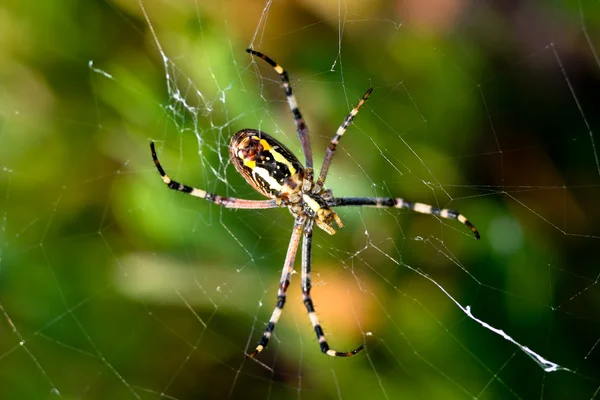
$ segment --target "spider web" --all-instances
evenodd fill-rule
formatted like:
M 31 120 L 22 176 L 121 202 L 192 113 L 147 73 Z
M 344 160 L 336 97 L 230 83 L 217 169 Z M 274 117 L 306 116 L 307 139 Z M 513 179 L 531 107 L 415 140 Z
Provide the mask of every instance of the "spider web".
M 37 4 L 17 3 L 1 8 L 0 90 L 0 398 L 418 398 L 597 398 L 600 390 L 598 367 L 600 334 L 598 268 L 600 173 L 597 106 L 600 102 L 600 7 L 598 2 L 400 2 L 393 4 L 354 2 L 192 2 L 139 1 L 56 3 L 51 10 Z M 154 139 L 162 165 L 173 179 L 223 195 L 260 199 L 228 162 L 229 137 L 242 128 L 257 128 L 279 139 L 303 159 L 290 113 L 275 71 L 243 52 L 249 46 L 271 56 L 287 69 L 308 127 L 317 168 L 338 125 L 368 87 L 376 90 L 342 140 L 327 181 L 336 196 L 392 196 L 460 210 L 477 226 L 483 237 L 478 243 L 461 223 L 394 209 L 339 208 L 345 227 L 334 236 L 316 231 L 313 242 L 313 298 L 331 347 L 345 351 L 365 342 L 366 351 L 348 360 L 322 356 L 300 297 L 300 276 L 293 276 L 285 309 L 268 348 L 252 361 L 243 356 L 255 347 L 274 306 L 279 277 L 293 222 L 287 210 L 229 210 L 165 189 L 152 163 L 148 143 Z

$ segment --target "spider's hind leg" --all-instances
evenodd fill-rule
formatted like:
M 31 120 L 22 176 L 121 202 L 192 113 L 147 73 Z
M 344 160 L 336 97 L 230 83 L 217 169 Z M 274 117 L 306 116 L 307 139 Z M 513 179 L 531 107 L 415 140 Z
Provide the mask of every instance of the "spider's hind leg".
M 155 147 L 154 142 L 151 142 L 150 145 L 152 157 L 155 165 L 164 183 L 171 189 L 196 197 L 203 199 L 227 208 L 246 209 L 265 209 L 279 207 L 279 206 L 275 200 L 251 200 L 223 197 L 213 193 L 177 182 L 171 179 L 166 173 L 158 159 Z
M 308 128 L 300 112 L 296 98 L 293 93 L 288 74 L 283 68 L 272 59 L 264 54 L 249 48 L 245 51 L 262 59 L 266 62 L 279 74 L 289 107 L 293 115 L 297 130 L 297 133 L 302 146 L 306 162 L 306 170 L 309 170 L 311 175 L 309 179 L 311 183 L 313 180 L 312 173 L 313 163 L 313 159 Z

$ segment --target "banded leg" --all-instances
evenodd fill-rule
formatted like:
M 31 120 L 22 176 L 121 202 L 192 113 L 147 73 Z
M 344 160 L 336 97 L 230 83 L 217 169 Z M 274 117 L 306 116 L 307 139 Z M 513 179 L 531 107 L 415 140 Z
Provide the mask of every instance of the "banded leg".
M 309 317 L 315 332 L 322 352 L 333 357 L 349 357 L 358 353 L 365 348 L 362 344 L 352 351 L 344 352 L 337 351 L 330 348 L 327 341 L 323 330 L 320 324 L 314 308 L 313 302 L 310 294 L 311 288 L 311 273 L 312 251 L 312 243 L 313 221 L 309 220 L 304 230 L 304 235 L 302 253 L 302 284 L 303 302 L 308 312 Z
M 333 207 L 340 206 L 373 206 L 379 208 L 392 207 L 402 209 L 406 209 L 420 213 L 434 215 L 443 218 L 457 220 L 468 227 L 473 233 L 476 239 L 480 240 L 480 235 L 478 231 L 475 227 L 466 217 L 455 210 L 444 209 L 436 208 L 426 204 L 415 202 L 410 202 L 400 198 L 365 197 L 355 197 L 351 198 L 334 198 L 328 205 Z
M 286 300 L 287 289 L 288 289 L 293 271 L 293 265 L 299 244 L 302 231 L 305 221 L 305 217 L 298 217 L 295 222 L 283 267 L 279 286 L 276 306 L 267 325 L 266 329 L 255 350 L 247 354 L 247 357 L 252 358 L 254 357 L 267 347 L 272 334 L 283 310 Z
M 171 189 L 204 199 L 227 208 L 246 209 L 266 209 L 279 207 L 275 200 L 249 200 L 233 198 L 227 198 L 199 189 L 182 184 L 173 180 L 166 174 L 159 161 L 155 149 L 154 142 L 150 142 L 150 146 L 154 163 L 165 184 Z
M 326 152 L 320 174 L 315 187 L 315 192 L 319 192 L 323 186 L 325 182 L 331 162 L 336 151 L 339 141 L 361 108 L 372 93 L 373 88 L 369 88 L 356 105 L 350 112 L 339 127 L 334 136 L 331 140 Z
M 310 144 L 310 138 L 308 132 L 308 128 L 303 119 L 298 107 L 297 101 L 293 93 L 289 80 L 289 75 L 282 67 L 269 57 L 257 51 L 250 49 L 246 49 L 247 52 L 260 58 L 267 62 L 280 76 L 289 107 L 293 114 L 299 138 L 302 146 L 306 161 L 306 168 L 311 172 L 313 168 L 313 161 L 312 152 Z

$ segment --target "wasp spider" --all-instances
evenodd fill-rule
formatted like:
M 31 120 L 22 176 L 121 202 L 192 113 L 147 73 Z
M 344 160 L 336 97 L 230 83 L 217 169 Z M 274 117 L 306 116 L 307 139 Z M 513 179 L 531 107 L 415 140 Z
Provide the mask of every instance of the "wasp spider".
M 436 208 L 422 203 L 410 202 L 400 198 L 368 197 L 334 197 L 331 191 L 324 186 L 328 171 L 339 141 L 371 94 L 372 88 L 368 89 L 356 105 L 346 117 L 329 143 L 319 175 L 314 181 L 313 160 L 308 128 L 303 119 L 292 91 L 287 72 L 270 57 L 248 48 L 247 52 L 264 60 L 279 74 L 290 109 L 293 115 L 305 159 L 304 166 L 290 150 L 277 140 L 265 133 L 254 129 L 244 129 L 233 135 L 229 148 L 230 158 L 236 169 L 253 188 L 269 199 L 265 200 L 250 200 L 224 197 L 176 182 L 167 175 L 159 162 L 153 142 L 151 148 L 153 160 L 164 182 L 171 189 L 210 201 L 227 208 L 246 209 L 262 209 L 288 207 L 295 220 L 278 288 L 277 303 L 258 346 L 246 356 L 252 358 L 266 348 L 284 307 L 298 247 L 302 236 L 302 262 L 301 281 L 303 300 L 322 352 L 333 357 L 347 357 L 355 355 L 365 347 L 361 345 L 350 351 L 337 351 L 330 348 L 316 314 L 311 296 L 311 265 L 312 237 L 314 224 L 331 235 L 335 234 L 334 222 L 337 228 L 343 228 L 343 222 L 333 208 L 343 206 L 364 206 L 401 208 L 449 219 L 455 219 L 467 226 L 474 234 L 476 238 L 480 238 L 478 231 L 464 216 L 456 211 Z

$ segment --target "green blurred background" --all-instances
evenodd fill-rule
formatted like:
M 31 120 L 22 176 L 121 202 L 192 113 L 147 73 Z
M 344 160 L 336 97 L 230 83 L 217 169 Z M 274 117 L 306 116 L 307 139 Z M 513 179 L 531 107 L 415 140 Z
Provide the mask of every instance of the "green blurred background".
M 600 136 L 600 3 L 584 1 L 310 1 L 287 2 L 141 0 L 144 8 L 135 0 L 41 2 L 5 0 L 0 5 L 0 399 L 256 398 L 595 399 L 600 391 L 600 292 L 597 248 L 600 236 Z M 397 210 L 341 209 L 346 227 L 333 237 L 317 231 L 314 241 L 314 300 L 331 345 L 343 351 L 365 341 L 367 351 L 349 360 L 322 356 L 301 302 L 299 273 L 292 281 L 287 305 L 270 346 L 253 362 L 243 356 L 256 345 L 272 310 L 293 219 L 286 210 L 230 211 L 165 189 L 152 163 L 148 143 L 156 140 L 161 163 L 174 179 L 224 195 L 260 199 L 227 162 L 228 139 L 240 128 L 257 128 L 270 133 L 301 155 L 293 123 L 275 72 L 243 51 L 249 45 L 271 56 L 288 70 L 309 128 L 317 167 L 330 137 L 369 85 L 376 89 L 343 140 L 327 182 L 338 196 L 395 196 L 461 210 L 482 232 L 480 243 L 460 224 Z M 569 371 L 548 372 L 516 346 L 467 317 L 448 295 L 476 316 Z

